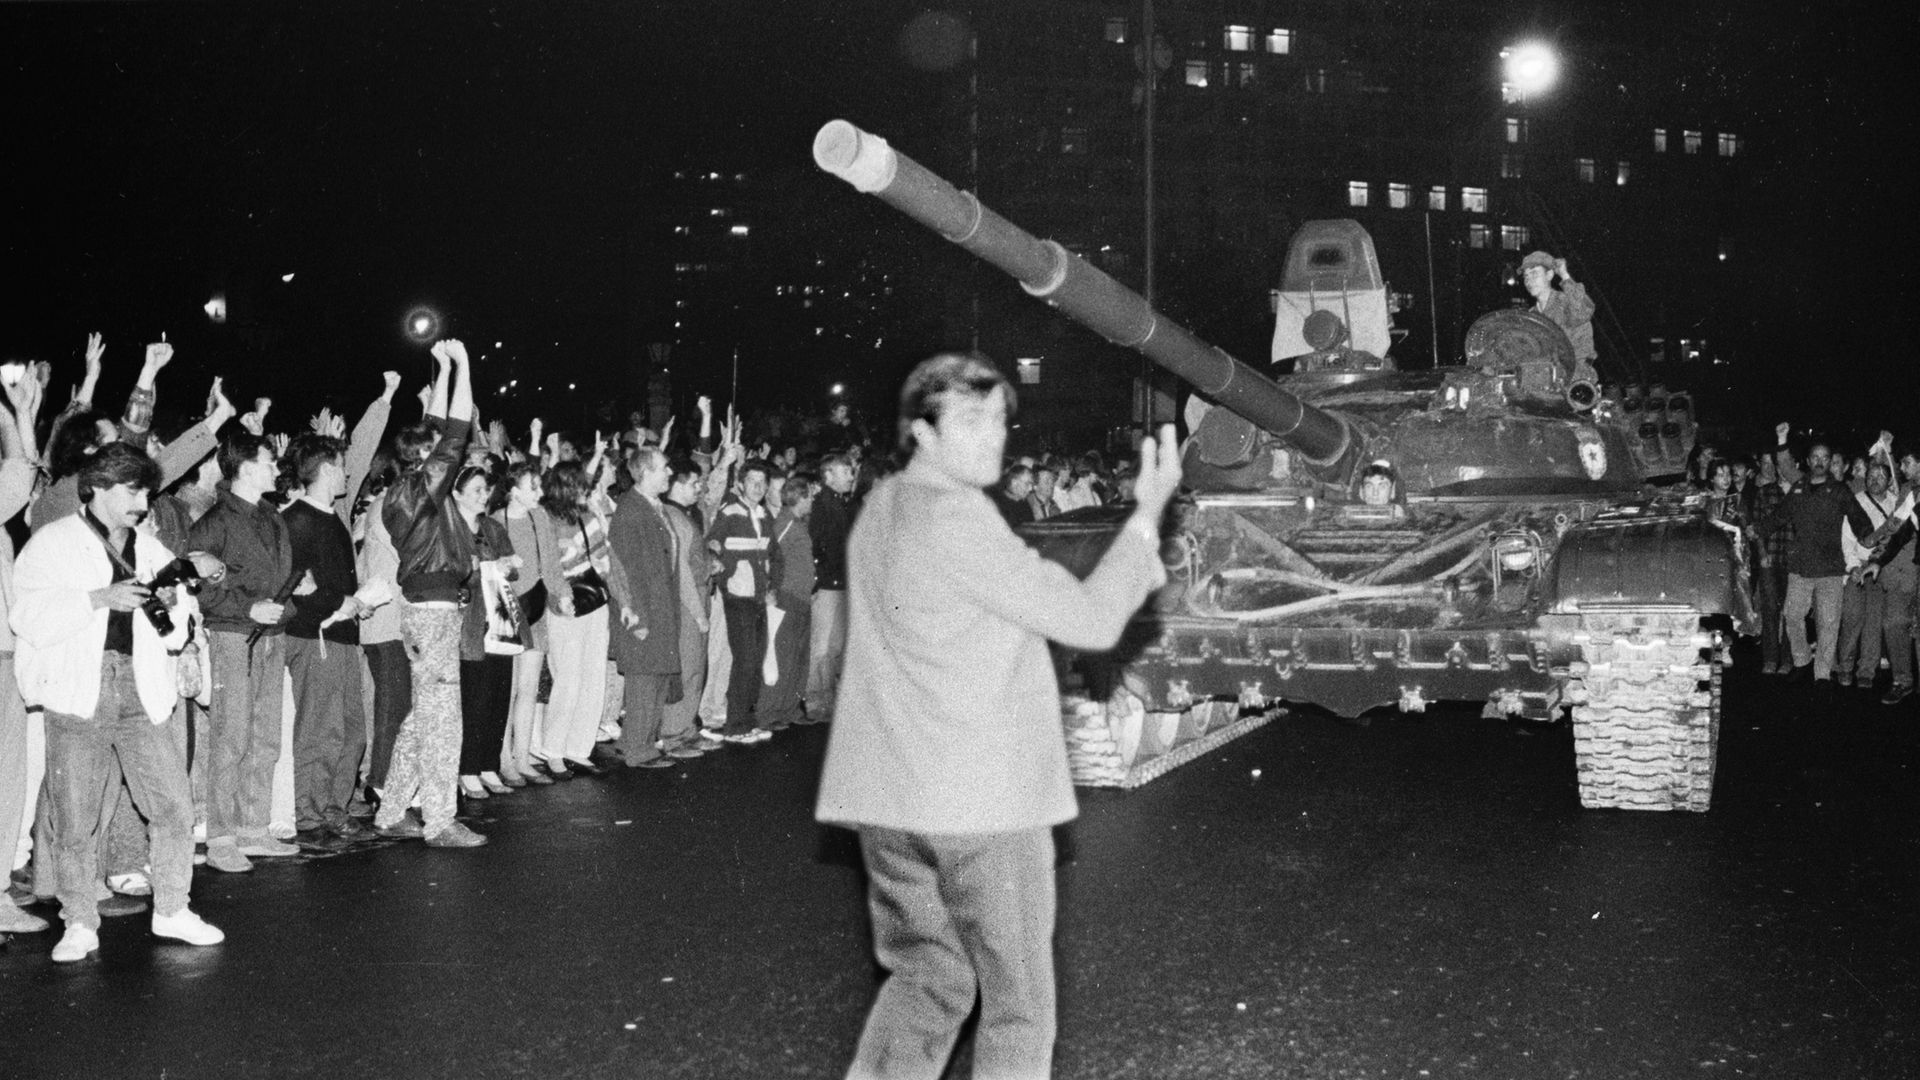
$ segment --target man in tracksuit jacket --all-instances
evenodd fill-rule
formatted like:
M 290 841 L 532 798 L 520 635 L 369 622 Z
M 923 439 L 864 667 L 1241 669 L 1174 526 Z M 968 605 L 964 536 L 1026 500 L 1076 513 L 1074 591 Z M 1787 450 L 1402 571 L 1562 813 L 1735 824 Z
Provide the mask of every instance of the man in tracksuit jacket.
M 719 578 L 732 663 L 727 692 L 728 719 L 722 736 L 732 742 L 758 742 L 771 736 L 756 726 L 767 633 L 767 607 L 771 584 L 770 567 L 774 544 L 772 517 L 762 504 L 768 487 L 769 467 L 764 461 L 750 460 L 743 465 L 735 491 L 724 501 L 707 533 L 708 543 L 720 562 Z

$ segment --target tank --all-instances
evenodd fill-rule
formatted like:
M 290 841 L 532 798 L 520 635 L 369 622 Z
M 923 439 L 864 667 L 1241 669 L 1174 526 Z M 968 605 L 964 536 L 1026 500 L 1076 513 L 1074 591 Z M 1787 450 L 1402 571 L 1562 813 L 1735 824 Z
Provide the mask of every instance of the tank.
M 1079 783 L 1134 787 L 1263 723 L 1287 703 L 1311 703 L 1348 718 L 1385 705 L 1420 713 L 1433 701 L 1481 702 L 1484 715 L 1572 724 L 1579 795 L 1584 807 L 1707 810 L 1714 778 L 1726 633 L 1752 630 L 1740 535 L 1712 518 L 1702 497 L 1662 481 L 1682 471 L 1695 429 L 1690 400 L 1657 388 L 1606 388 L 1578 379 L 1571 344 L 1559 327 L 1528 309 L 1489 312 L 1469 328 L 1458 364 L 1401 372 L 1391 358 L 1387 290 L 1370 237 L 1356 221 L 1309 222 L 1295 235 L 1274 300 L 1275 335 L 1265 371 L 1207 344 L 1061 244 L 1033 237 L 871 134 L 836 120 L 815 136 L 815 163 L 1015 277 L 1029 294 L 1180 377 L 1192 388 L 1182 460 L 1187 488 L 1163 525 L 1169 581 L 1139 612 L 1115 651 L 1072 657 L 1065 732 Z M 1021 528 L 1031 545 L 1080 574 L 1094 566 L 1128 511 L 1094 507 Z

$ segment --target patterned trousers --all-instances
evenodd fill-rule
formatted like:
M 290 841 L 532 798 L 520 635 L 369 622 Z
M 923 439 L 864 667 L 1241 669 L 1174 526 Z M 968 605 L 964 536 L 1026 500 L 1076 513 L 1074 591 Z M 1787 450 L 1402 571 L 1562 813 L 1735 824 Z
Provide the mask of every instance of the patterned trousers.
M 405 610 L 403 639 L 411 666 L 412 712 L 403 723 L 393 749 L 376 825 L 387 828 L 396 825 L 417 796 L 421 804 L 425 835 L 431 837 L 454 823 L 459 758 L 463 731 L 460 686 L 460 639 L 465 616 L 463 609 L 411 605 Z

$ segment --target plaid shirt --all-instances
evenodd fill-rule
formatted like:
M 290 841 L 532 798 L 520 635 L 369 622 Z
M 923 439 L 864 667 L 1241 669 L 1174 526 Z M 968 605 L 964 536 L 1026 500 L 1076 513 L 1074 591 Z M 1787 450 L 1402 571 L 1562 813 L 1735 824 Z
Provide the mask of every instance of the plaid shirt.
M 1765 484 L 1755 488 L 1752 498 L 1750 520 L 1760 523 L 1762 564 L 1772 566 L 1785 566 L 1796 531 L 1790 518 L 1779 511 L 1786 495 L 1777 484 Z

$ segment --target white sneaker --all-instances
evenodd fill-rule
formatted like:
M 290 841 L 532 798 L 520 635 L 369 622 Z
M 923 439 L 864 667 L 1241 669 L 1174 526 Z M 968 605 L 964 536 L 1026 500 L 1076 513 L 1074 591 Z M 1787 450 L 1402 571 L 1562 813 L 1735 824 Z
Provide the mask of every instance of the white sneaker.
M 717 729 L 711 728 L 701 728 L 698 733 L 699 738 L 710 743 L 717 744 L 727 741 L 725 737 Z
M 57 963 L 72 963 L 82 960 L 91 953 L 96 952 L 99 946 L 99 939 L 95 930 L 76 924 L 68 924 L 62 937 L 52 950 L 51 959 Z
M 126 896 L 144 897 L 152 894 L 151 881 L 146 871 L 142 870 L 125 872 L 109 875 L 106 879 L 106 884 L 112 892 Z
M 184 908 L 170 916 L 155 914 L 151 921 L 151 929 L 154 936 L 182 941 L 197 946 L 208 946 L 220 943 L 226 939 L 224 933 L 204 920 L 188 908 Z

